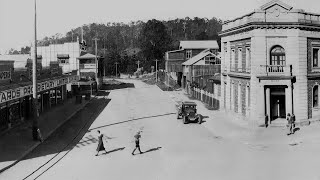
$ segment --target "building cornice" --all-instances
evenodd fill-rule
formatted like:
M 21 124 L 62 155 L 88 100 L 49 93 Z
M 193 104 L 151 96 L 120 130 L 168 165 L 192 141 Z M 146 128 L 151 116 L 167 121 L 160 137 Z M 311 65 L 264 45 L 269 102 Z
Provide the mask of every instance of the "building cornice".
M 240 73 L 229 72 L 228 75 L 229 77 L 242 78 L 247 79 L 251 79 L 251 75 L 250 74 Z
M 320 31 L 320 24 L 295 22 L 252 22 L 239 26 L 223 31 L 222 30 L 219 34 L 219 36 L 223 37 L 227 36 L 244 32 L 250 31 L 254 29 L 296 29 L 314 31 Z
M 308 74 L 307 77 L 309 79 L 320 79 L 320 73 L 315 73 L 311 74 Z
M 286 80 L 293 79 L 296 77 L 294 76 L 258 76 L 256 77 L 260 80 Z

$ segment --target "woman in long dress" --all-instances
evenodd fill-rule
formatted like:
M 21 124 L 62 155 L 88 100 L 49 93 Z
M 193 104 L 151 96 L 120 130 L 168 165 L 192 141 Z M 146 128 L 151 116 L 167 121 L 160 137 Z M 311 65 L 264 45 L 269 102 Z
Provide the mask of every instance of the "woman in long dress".
M 105 151 L 107 154 L 107 152 L 104 146 L 103 139 L 103 133 L 102 135 L 98 129 L 98 135 L 99 133 L 98 140 L 98 145 L 96 150 L 97 152 L 95 156 L 98 156 L 98 153 L 101 151 Z

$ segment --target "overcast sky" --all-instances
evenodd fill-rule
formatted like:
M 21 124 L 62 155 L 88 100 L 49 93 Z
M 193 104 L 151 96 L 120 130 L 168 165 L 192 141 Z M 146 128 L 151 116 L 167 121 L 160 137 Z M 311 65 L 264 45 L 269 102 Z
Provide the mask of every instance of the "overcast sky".
M 178 18 L 191 17 L 210 18 L 215 17 L 224 20 L 229 20 L 241 16 L 258 8 L 270 0 L 37 0 L 37 35 L 39 39 L 59 33 L 65 35 L 66 32 L 81 25 L 96 22 L 96 23 L 117 22 L 127 22 L 139 20 L 146 21 L 153 18 L 161 20 L 166 20 Z M 11 48 L 20 49 L 21 46 L 30 45 L 34 37 L 34 0 L 0 0 L 0 54 Z M 303 9 L 309 12 L 320 13 L 320 0 L 284 0 L 282 1 L 292 6 L 296 9 Z

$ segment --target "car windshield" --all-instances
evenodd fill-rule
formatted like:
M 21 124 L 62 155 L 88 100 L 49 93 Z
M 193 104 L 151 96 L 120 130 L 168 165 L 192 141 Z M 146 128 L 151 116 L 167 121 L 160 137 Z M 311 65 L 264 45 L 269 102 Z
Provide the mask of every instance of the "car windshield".
M 190 105 L 186 105 L 185 108 L 187 110 L 194 110 L 196 108 L 194 106 Z

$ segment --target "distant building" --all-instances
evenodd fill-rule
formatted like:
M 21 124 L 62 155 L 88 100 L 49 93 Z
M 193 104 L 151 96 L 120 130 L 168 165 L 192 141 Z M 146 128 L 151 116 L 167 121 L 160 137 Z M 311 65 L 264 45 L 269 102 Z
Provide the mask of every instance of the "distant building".
M 182 80 L 183 72 L 182 63 L 186 61 L 195 56 L 201 52 L 207 49 L 212 53 L 216 55 L 218 54 L 219 48 L 217 41 L 213 40 L 204 40 L 202 41 L 180 41 L 180 49 L 166 52 L 165 57 L 165 64 L 166 72 L 170 73 L 171 77 L 175 79 L 179 85 L 182 85 Z
M 208 79 L 215 74 L 221 72 L 220 58 L 219 58 L 213 53 L 208 49 L 201 52 L 183 63 L 182 64 L 183 68 L 182 87 L 186 89 L 188 91 L 190 91 L 190 84 L 193 82 L 197 83 L 200 87 L 202 87 L 206 86 Z
M 53 61 L 57 61 L 62 68 L 62 70 L 63 74 L 67 74 L 78 70 L 77 57 L 79 57 L 81 52 L 79 41 L 77 40 L 76 42 L 72 42 L 61 44 L 51 44 L 47 46 L 38 46 L 37 48 L 37 52 L 38 58 L 42 59 L 42 65 L 45 66 L 49 66 L 49 63 Z M 34 56 L 34 47 L 31 47 L 31 58 L 35 57 Z
M 307 123 L 312 119 L 320 119 L 319 89 L 320 81 L 320 67 L 319 63 L 320 43 L 320 14 L 310 13 L 300 9 L 294 9 L 290 6 L 278 0 L 274 0 L 264 5 L 250 13 L 230 21 L 225 22 L 222 27 L 221 37 L 222 75 L 222 102 L 221 107 L 246 119 L 249 119 L 258 124 L 263 124 L 265 115 L 272 121 L 285 121 L 286 113 L 295 114 L 297 122 Z
M 96 78 L 96 72 L 99 78 L 101 73 L 99 70 L 98 66 L 99 66 L 102 64 L 98 62 L 103 59 L 103 57 L 97 56 L 97 63 L 96 60 L 96 56 L 92 54 L 88 53 L 85 54 L 79 57 L 77 57 L 79 65 L 79 74 L 81 79 L 95 80 Z

